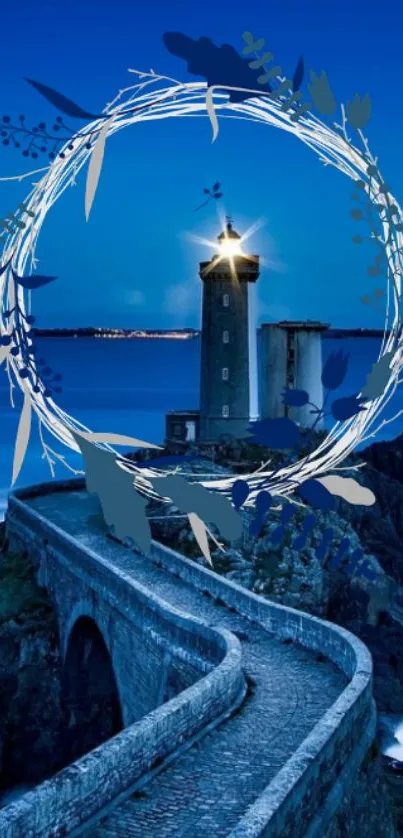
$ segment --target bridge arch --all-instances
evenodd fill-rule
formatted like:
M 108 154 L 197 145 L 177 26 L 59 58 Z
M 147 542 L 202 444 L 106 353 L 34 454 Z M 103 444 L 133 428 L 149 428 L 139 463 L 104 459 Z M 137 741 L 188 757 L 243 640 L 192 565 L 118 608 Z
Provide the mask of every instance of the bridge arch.
M 75 620 L 66 638 L 61 682 L 64 719 L 63 753 L 66 764 L 79 758 L 122 730 L 124 725 L 122 709 L 117 682 L 110 652 L 101 630 L 92 615 L 82 614 Z

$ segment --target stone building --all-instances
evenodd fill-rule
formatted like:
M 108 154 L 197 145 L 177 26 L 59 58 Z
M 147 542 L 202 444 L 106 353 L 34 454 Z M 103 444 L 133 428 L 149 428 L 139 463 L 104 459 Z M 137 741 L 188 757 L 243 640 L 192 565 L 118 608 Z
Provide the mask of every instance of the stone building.
M 307 391 L 310 397 L 310 402 L 321 407 L 323 400 L 323 389 L 321 381 L 322 357 L 322 333 L 328 328 L 327 324 L 316 321 L 283 321 L 275 324 L 263 324 L 258 331 L 259 385 L 259 413 L 261 419 L 289 416 L 304 427 L 311 426 L 314 418 L 311 412 L 313 406 L 309 405 L 297 408 L 288 408 L 284 405 L 282 394 L 285 388 L 294 388 Z

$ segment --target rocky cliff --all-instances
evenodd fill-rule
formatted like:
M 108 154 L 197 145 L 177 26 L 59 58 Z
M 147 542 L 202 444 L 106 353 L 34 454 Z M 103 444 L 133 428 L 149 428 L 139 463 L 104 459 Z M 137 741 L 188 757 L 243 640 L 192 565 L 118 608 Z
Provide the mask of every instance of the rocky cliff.
M 0 556 L 0 787 L 2 792 L 12 787 L 33 785 L 53 774 L 60 767 L 60 733 L 61 725 L 60 662 L 56 621 L 51 605 L 45 594 L 36 584 L 32 567 L 24 556 L 16 556 L 8 554 L 3 541 Z M 5 537 L 3 526 L 0 536 Z

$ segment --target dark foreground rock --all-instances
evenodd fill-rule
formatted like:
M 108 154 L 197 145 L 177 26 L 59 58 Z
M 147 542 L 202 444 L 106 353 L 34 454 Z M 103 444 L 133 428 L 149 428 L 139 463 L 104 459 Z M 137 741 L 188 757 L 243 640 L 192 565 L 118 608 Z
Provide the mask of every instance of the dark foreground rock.
M 32 785 L 52 775 L 60 764 L 60 737 L 62 717 L 60 689 L 60 661 L 56 621 L 52 608 L 43 591 L 36 585 L 31 564 L 24 556 L 13 556 L 3 550 L 0 556 L 0 785 L 2 789 L 17 786 Z
M 350 793 L 344 800 L 325 835 L 324 838 L 343 838 L 347 835 L 354 835 L 360 838 L 393 838 L 403 833 L 397 831 L 398 826 L 397 813 L 390 801 L 388 785 L 376 743 L 374 743 L 362 764 L 358 775 L 353 783 Z

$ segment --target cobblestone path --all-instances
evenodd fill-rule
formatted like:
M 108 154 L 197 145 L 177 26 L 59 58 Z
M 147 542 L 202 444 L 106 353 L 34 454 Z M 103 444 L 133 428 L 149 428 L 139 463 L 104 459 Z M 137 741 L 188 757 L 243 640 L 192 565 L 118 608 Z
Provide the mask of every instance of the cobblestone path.
M 140 795 L 130 798 L 115 809 L 102 822 L 85 833 L 87 838 L 215 838 L 227 837 L 240 818 L 299 746 L 347 684 L 345 676 L 329 662 L 295 645 L 277 639 L 262 628 L 213 601 L 186 583 L 153 564 L 150 559 L 124 549 L 97 529 L 95 501 L 85 493 L 78 491 L 38 497 L 27 502 L 39 512 L 87 546 L 106 557 L 169 603 L 215 626 L 221 626 L 234 632 L 242 643 L 244 669 L 255 685 L 239 710 L 174 761 L 144 787 Z

